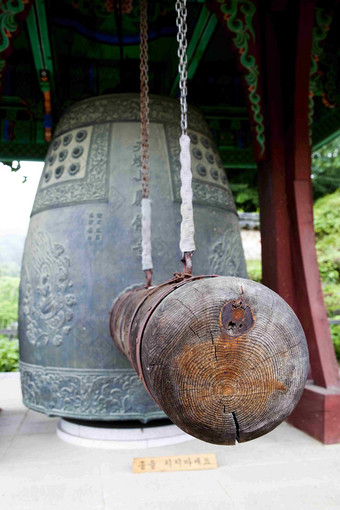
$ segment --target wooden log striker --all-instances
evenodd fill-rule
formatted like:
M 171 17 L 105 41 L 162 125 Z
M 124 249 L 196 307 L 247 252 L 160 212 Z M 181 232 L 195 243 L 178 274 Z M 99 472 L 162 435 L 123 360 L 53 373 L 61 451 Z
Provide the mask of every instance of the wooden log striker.
M 295 314 L 286 302 L 274 292 L 258 283 L 237 277 L 175 275 L 173 279 L 154 287 L 129 290 L 119 296 L 112 307 L 110 318 L 111 334 L 117 347 L 131 362 L 153 399 L 174 423 L 192 436 L 211 443 L 228 445 L 253 439 L 267 433 L 283 421 L 294 409 L 304 389 L 309 364 L 307 344 L 303 330 Z

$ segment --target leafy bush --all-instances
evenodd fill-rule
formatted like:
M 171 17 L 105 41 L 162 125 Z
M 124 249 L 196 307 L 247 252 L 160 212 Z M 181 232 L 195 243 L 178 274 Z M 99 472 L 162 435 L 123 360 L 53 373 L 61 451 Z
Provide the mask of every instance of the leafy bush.
M 335 192 L 316 201 L 314 208 L 314 222 L 316 238 L 316 246 L 318 257 L 319 266 L 321 278 L 325 283 L 336 283 L 340 284 L 340 217 L 339 213 L 340 207 L 340 189 Z
M 323 293 L 328 316 L 332 317 L 339 314 L 340 304 L 340 217 L 339 213 L 340 207 L 340 188 L 333 193 L 317 200 L 314 206 L 314 223 L 316 238 L 316 245 L 320 274 L 323 285 Z M 340 360 L 340 325 L 331 325 L 330 328 L 337 358 Z
M 17 277 L 13 277 L 5 276 L 0 278 L 0 329 L 4 329 L 10 327 L 11 324 L 18 321 L 18 305 L 19 283 L 20 279 Z
M 259 260 L 246 260 L 246 263 L 248 275 L 249 279 L 253 280 L 257 282 L 262 283 L 262 270 L 261 261 Z
M 339 314 L 340 306 L 340 217 L 339 213 L 340 209 L 340 188 L 333 193 L 317 200 L 314 206 L 314 223 L 316 238 L 316 245 L 320 274 L 323 285 L 323 293 L 328 316 L 332 317 Z M 331 325 L 330 328 L 337 358 L 340 360 L 340 325 Z
M 0 336 L 0 372 L 13 372 L 19 370 L 19 343 L 17 339 L 13 340 L 9 340 Z
M 325 284 L 322 284 L 323 295 L 325 304 L 327 309 L 328 316 L 333 318 L 340 313 L 340 287 L 339 283 L 329 283 Z
M 327 234 L 340 233 L 340 218 L 339 214 L 340 200 L 340 188 L 333 193 L 329 195 L 323 197 L 319 199 L 315 202 L 314 209 L 314 223 L 315 231 L 317 239 L 321 238 Z
M 339 141 L 339 137 L 338 137 L 321 148 L 313 152 L 312 157 L 312 178 L 314 197 L 316 199 L 333 192 L 340 187 L 340 160 Z
M 245 183 L 238 183 L 230 182 L 230 186 L 236 205 L 238 211 L 249 212 L 254 212 L 258 211 L 259 205 L 259 201 L 258 192 L 256 187 L 252 187 Z
M 330 327 L 334 346 L 336 355 L 338 360 L 340 360 L 340 325 L 336 324 L 332 324 Z M 340 319 L 340 315 L 335 318 Z
M 0 329 L 4 329 L 9 328 L 18 321 L 18 304 L 19 282 L 19 277 L 4 276 L 0 276 Z M 18 370 L 19 350 L 19 343 L 17 339 L 13 340 L 10 340 L 6 337 L 0 336 L 0 372 L 10 372 Z

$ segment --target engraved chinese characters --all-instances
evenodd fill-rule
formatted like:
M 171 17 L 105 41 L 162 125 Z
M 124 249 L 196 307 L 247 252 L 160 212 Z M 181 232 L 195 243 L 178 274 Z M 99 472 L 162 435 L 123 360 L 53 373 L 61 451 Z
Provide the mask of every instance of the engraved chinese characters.
M 20 301 L 20 342 L 23 397 L 27 406 L 45 413 L 84 419 L 119 420 L 139 419 L 143 421 L 164 416 L 151 399 L 129 365 L 112 344 L 108 326 L 108 315 L 113 299 L 127 287 L 144 281 L 140 267 L 141 239 L 140 204 L 141 196 L 139 98 L 135 93 L 104 96 L 83 101 L 71 107 L 60 120 L 49 149 L 33 208 L 23 261 Z M 225 173 L 204 120 L 196 109 L 189 109 L 189 133 L 192 138 L 194 205 L 197 246 L 194 271 L 208 274 L 217 270 L 223 274 L 245 276 L 245 266 L 238 226 L 238 219 Z M 177 100 L 150 96 L 150 197 L 153 203 L 152 235 L 155 283 L 165 280 L 181 267 L 178 244 L 180 219 L 179 204 L 179 110 Z

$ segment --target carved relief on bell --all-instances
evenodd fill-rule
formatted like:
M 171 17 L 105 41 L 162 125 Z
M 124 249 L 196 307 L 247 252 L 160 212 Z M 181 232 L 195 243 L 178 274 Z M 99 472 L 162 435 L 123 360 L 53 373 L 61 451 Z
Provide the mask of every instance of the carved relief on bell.
M 83 101 L 71 107 L 60 120 L 48 152 L 33 208 L 23 261 L 20 296 L 19 327 L 23 396 L 27 406 L 49 414 L 89 419 L 112 420 L 138 419 L 143 421 L 164 416 L 146 392 L 128 363 L 112 344 L 108 324 L 108 314 L 114 297 L 130 286 L 143 282 L 144 275 L 141 269 L 141 181 L 139 96 L 134 93 L 104 96 Z M 196 273 L 246 276 L 246 272 L 235 206 L 221 160 L 205 122 L 198 110 L 189 108 L 189 133 L 191 140 L 196 250 L 193 269 Z M 152 201 L 152 240 L 155 284 L 164 281 L 181 268 L 179 246 L 180 212 L 179 109 L 177 100 L 150 96 L 150 197 Z

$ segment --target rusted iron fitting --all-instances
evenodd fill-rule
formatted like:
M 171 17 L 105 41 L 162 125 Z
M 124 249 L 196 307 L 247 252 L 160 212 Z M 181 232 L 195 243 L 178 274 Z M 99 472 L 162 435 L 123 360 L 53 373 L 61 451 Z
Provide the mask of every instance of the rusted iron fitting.
M 148 270 L 145 270 L 146 283 L 146 287 L 148 288 L 152 286 L 152 270 L 150 269 L 146 269 Z
M 192 258 L 194 252 L 184 252 L 184 255 L 182 259 L 183 265 L 183 273 L 191 275 L 193 267 Z

